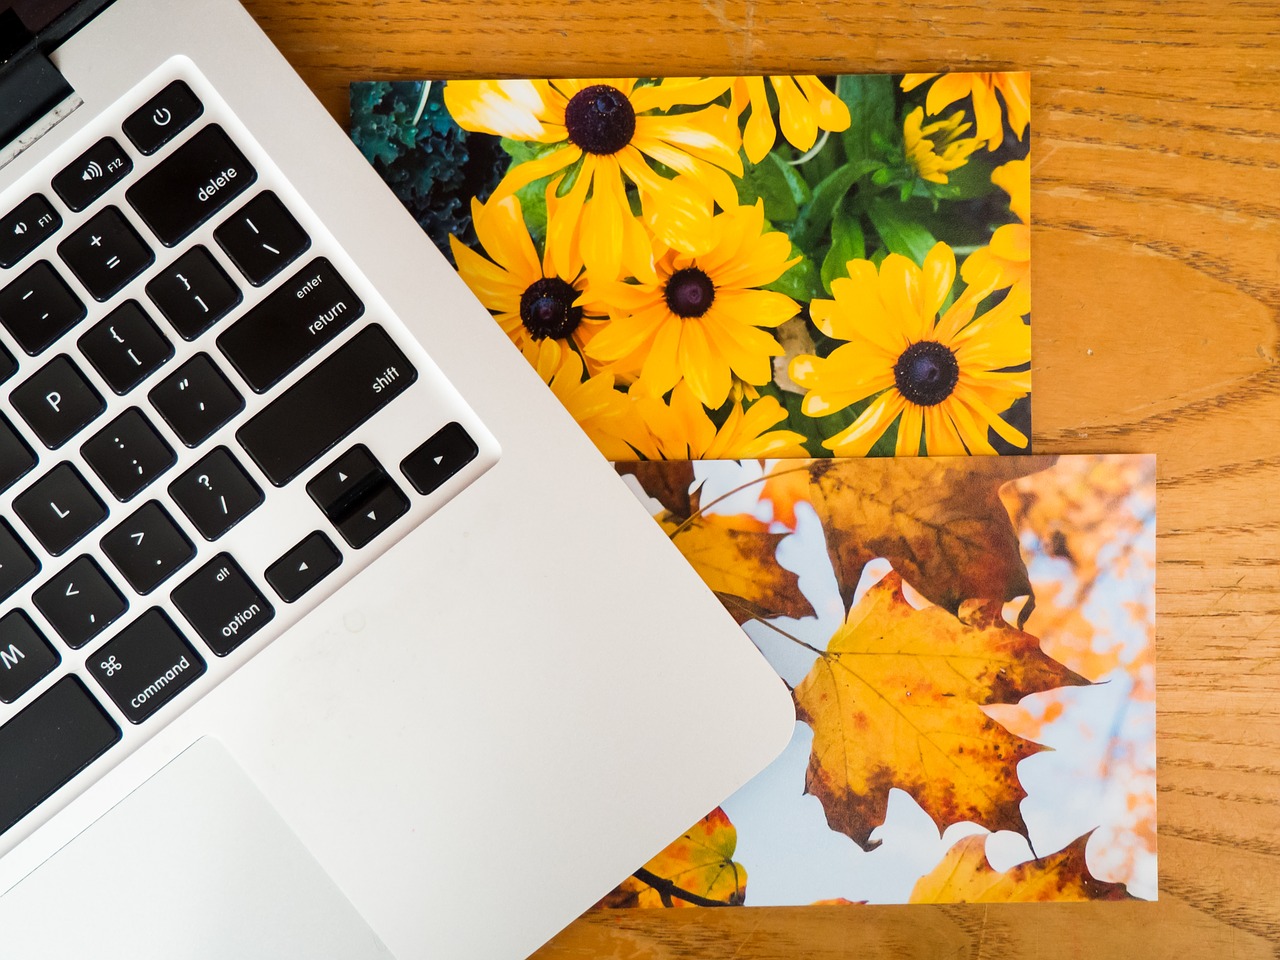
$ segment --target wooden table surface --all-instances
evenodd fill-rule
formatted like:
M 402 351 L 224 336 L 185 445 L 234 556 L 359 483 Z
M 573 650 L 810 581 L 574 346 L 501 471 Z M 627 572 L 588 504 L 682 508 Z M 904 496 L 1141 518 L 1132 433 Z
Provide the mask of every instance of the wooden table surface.
M 368 78 L 874 72 L 956 69 L 1029 69 L 1033 72 L 1034 424 L 1038 452 L 1155 451 L 1159 456 L 1158 704 L 1160 901 L 1156 903 L 650 911 L 601 913 L 581 919 L 535 956 L 540 960 L 628 960 L 913 957 L 1019 958 L 1280 957 L 1280 268 L 1280 1 L 1114 0 L 1108 4 L 949 2 L 866 0 L 650 0 L 246 0 L 249 9 L 339 121 L 346 125 L 348 82 Z M 506 877 L 491 896 L 490 922 L 502 923 L 503 901 L 537 878 Z

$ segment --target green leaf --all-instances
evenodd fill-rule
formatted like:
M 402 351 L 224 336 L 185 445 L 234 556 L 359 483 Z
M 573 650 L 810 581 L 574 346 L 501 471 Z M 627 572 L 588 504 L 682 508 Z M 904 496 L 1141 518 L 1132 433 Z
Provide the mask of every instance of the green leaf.
M 859 218 L 849 217 L 838 213 L 832 224 L 832 245 L 823 261 L 821 269 L 821 283 L 826 292 L 831 294 L 831 284 L 834 279 L 848 276 L 847 264 L 850 259 L 865 259 L 865 241 Z
M 932 194 L 939 199 L 956 200 L 975 199 L 995 192 L 997 188 L 991 183 L 991 175 L 994 165 L 983 159 L 971 159 L 963 166 L 949 173 L 947 184 L 929 184 Z
M 806 302 L 821 294 L 821 284 L 818 271 L 811 259 L 805 256 L 781 275 L 778 279 L 764 286 L 763 289 L 782 293 L 802 303 Z M 800 251 L 792 250 L 793 255 Z
M 557 198 L 562 198 L 568 195 L 573 188 L 583 169 L 585 164 L 585 156 L 580 156 L 565 172 L 563 179 L 560 181 L 556 189 L 556 194 Z
M 873 173 L 881 168 L 882 164 L 874 160 L 861 160 L 848 163 L 838 168 L 825 178 L 814 188 L 811 200 L 797 221 L 791 235 L 793 240 L 802 250 L 811 251 L 826 230 L 842 201 L 854 184 L 868 173 Z
M 888 251 L 907 256 L 919 265 L 923 264 L 925 257 L 937 241 L 929 230 L 915 220 L 907 219 L 898 205 L 882 197 L 877 197 L 868 205 L 867 213 L 884 246 Z
M 742 179 L 736 179 L 739 202 L 744 205 L 752 205 L 759 199 L 764 201 L 766 219 L 773 221 L 791 221 L 797 216 L 797 206 L 790 188 L 776 164 L 770 162 L 771 153 L 759 164 L 747 165 Z
M 841 75 L 837 80 L 837 94 L 850 110 L 851 125 L 842 135 L 846 154 L 850 162 L 869 159 L 884 160 L 888 158 L 885 151 L 887 145 L 901 142 L 901 131 L 895 119 L 895 95 L 893 78 L 886 75 L 864 76 Z

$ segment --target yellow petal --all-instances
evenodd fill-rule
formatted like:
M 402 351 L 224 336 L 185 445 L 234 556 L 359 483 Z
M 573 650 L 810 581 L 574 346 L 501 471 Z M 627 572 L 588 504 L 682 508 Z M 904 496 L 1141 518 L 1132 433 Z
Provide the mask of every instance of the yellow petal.
M 546 111 L 544 95 L 545 84 L 527 80 L 452 80 L 445 83 L 443 99 L 450 116 L 465 130 L 531 141 L 543 141 L 548 132 L 542 121 Z
M 954 282 L 956 274 L 956 265 L 953 251 L 946 243 L 938 242 L 926 256 L 922 271 L 923 314 L 931 318 L 935 316 L 948 295 Z
M 897 390 L 888 390 L 875 399 L 850 427 L 823 442 L 823 446 L 831 450 L 838 456 L 865 456 L 905 407 L 906 401 Z
M 546 242 L 549 255 L 557 276 L 572 276 L 575 262 L 581 258 L 578 249 L 578 237 L 583 205 L 594 175 L 598 158 L 594 155 L 585 155 L 583 159 L 583 165 L 572 188 L 557 207 L 555 218 L 549 217 Z
M 491 204 L 514 194 L 529 183 L 550 175 L 573 164 L 583 154 L 579 148 L 570 143 L 541 157 L 512 166 L 495 189 L 489 200 Z
M 818 127 L 816 112 L 804 98 L 791 76 L 776 76 L 770 78 L 779 101 L 779 119 L 784 135 L 790 143 L 802 152 L 809 150 L 816 141 Z
M 923 408 L 913 403 L 906 403 L 899 425 L 894 456 L 903 457 L 911 457 L 919 455 L 921 436 L 923 428 Z
M 540 263 L 525 223 L 519 198 L 512 196 L 496 202 L 481 206 L 473 201 L 473 224 L 479 239 L 488 256 L 527 286 L 542 276 Z
M 768 103 L 763 77 L 749 77 L 744 79 L 749 98 L 751 109 L 743 135 L 743 144 L 748 158 L 753 164 L 760 162 L 773 147 L 776 137 L 776 129 Z
M 882 263 L 879 272 L 879 291 L 888 322 L 901 330 L 912 343 L 927 338 L 932 334 L 933 316 L 925 317 L 921 293 L 921 270 L 915 263 L 902 255 L 890 253 Z

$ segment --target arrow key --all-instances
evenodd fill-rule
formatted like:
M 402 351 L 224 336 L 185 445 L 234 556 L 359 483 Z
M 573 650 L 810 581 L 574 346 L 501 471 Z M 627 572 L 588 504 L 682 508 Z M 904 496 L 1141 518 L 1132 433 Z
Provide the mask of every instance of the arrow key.
M 402 461 L 401 470 L 418 492 L 425 495 L 433 492 L 477 456 L 478 448 L 474 441 L 459 423 L 451 422 L 437 432 Z
M 81 648 L 126 612 L 128 604 L 94 560 L 88 556 L 80 556 L 43 586 L 36 590 L 33 597 L 36 606 L 67 644 L 74 649 Z
M 331 540 L 322 531 L 315 531 L 302 540 L 267 569 L 265 575 L 267 581 L 286 603 L 293 603 L 341 565 L 342 556 Z
M 337 528 L 346 541 L 353 547 L 358 548 L 365 546 L 409 509 L 409 500 L 390 479 L 386 478 L 384 482 L 375 488 L 341 519 L 336 521 Z

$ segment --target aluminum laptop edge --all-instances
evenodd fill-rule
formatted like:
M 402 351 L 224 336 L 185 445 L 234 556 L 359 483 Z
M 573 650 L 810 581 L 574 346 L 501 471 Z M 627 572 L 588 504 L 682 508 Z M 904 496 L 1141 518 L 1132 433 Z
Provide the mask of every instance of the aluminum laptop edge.
M 192 642 L 209 671 L 150 718 L 137 724 L 104 694 L 98 651 L 144 607 L 139 604 L 81 651 L 62 644 L 39 614 L 32 614 L 84 690 L 100 700 L 124 738 L 0 837 L 0 955 L 7 960 L 59 958 L 320 956 L 323 950 L 290 937 L 350 908 L 354 926 L 368 925 L 370 957 L 523 958 L 774 758 L 791 736 L 795 713 L 779 680 L 242 8 L 232 0 L 115 0 L 48 56 L 75 91 L 29 146 L 0 170 L 0 217 L 110 131 L 144 168 L 149 163 L 120 134 L 120 120 L 176 76 L 186 77 L 301 222 L 321 237 L 369 314 L 283 383 L 285 389 L 376 322 L 391 331 L 431 389 L 476 425 L 479 467 L 439 502 L 412 494 L 410 512 L 365 551 L 348 549 L 298 487 L 351 443 L 393 450 L 391 434 L 427 436 L 439 426 L 422 394 L 400 394 L 380 415 L 383 426 L 360 427 L 308 468 L 228 537 L 248 551 L 277 528 L 282 552 L 306 525 L 325 530 L 342 547 L 343 566 L 307 597 L 325 599 L 304 615 L 262 585 L 263 565 L 245 565 L 288 629 L 264 631 L 225 659 Z M 0 334 L 22 365 L 5 394 L 60 350 L 75 357 L 79 326 L 35 359 Z M 0 609 L 24 605 L 79 547 L 51 562 Z M 146 598 L 184 631 L 187 624 L 168 598 L 188 568 Z M 40 471 L 75 452 L 96 424 L 61 451 L 41 450 Z M 136 281 L 138 295 L 170 254 L 143 230 L 158 259 Z M 155 489 L 183 525 L 163 489 L 194 455 L 174 442 L 180 462 Z M 192 344 L 172 335 L 179 361 L 212 343 L 218 329 Z M 16 705 L 0 704 L 0 729 L 45 688 L 38 685 Z M 87 537 L 85 549 L 114 576 L 98 545 L 104 527 Z M 0 499 L 7 522 L 24 537 L 9 490 Z M 58 205 L 67 222 L 47 253 L 83 219 Z M 249 893 L 258 910 L 249 926 L 236 907 Z M 224 429 L 227 445 L 245 460 L 234 439 L 244 416 Z M 266 401 L 240 385 L 252 415 Z M 202 543 L 192 570 L 221 547 Z M 216 218 L 198 234 L 212 249 Z M 37 256 L 0 275 L 2 286 Z M 394 461 L 386 469 L 407 489 Z

